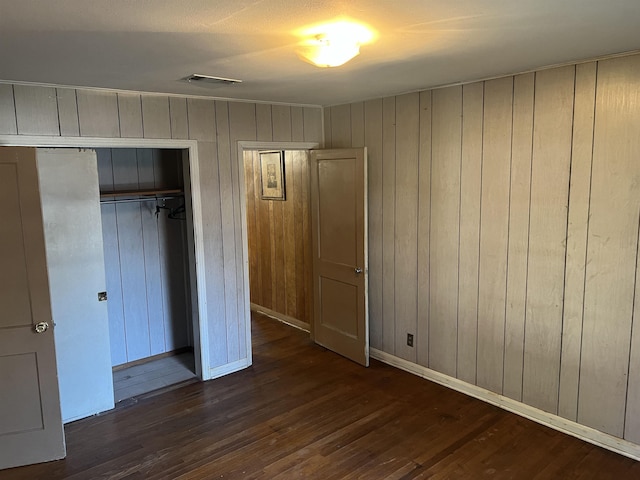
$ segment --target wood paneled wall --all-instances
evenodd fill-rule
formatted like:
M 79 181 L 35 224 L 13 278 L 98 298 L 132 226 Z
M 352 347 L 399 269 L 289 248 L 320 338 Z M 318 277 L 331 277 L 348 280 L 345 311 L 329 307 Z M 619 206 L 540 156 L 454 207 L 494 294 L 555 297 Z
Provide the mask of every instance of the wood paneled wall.
M 72 137 L 190 139 L 198 141 L 198 159 L 201 182 L 200 201 L 203 206 L 204 264 L 206 287 L 206 304 L 210 345 L 209 356 L 211 375 L 229 371 L 227 366 L 247 358 L 245 322 L 242 222 L 240 204 L 239 162 L 237 156 L 237 141 L 242 140 L 323 142 L 321 108 L 248 103 L 159 95 L 5 84 L 0 84 L 0 134 L 19 135 L 44 135 Z
M 326 144 L 331 147 L 367 146 L 369 150 L 369 247 L 371 343 L 373 347 L 552 413 L 640 444 L 640 296 L 637 288 L 640 204 L 640 56 L 634 55 L 405 95 L 325 108 Z M 406 333 L 415 334 L 415 348 L 406 347 Z
M 123 203 L 106 203 L 101 205 L 106 284 L 109 295 L 108 308 L 112 365 L 118 365 L 191 345 L 192 331 L 189 284 L 186 222 L 168 218 L 166 209 L 156 214 L 156 206 L 162 202 L 145 200 L 141 202 Z M 97 149 L 98 172 L 101 191 L 134 191 L 140 189 L 183 188 L 181 151 L 177 150 L 137 149 Z M 166 207 L 175 208 L 183 204 L 184 199 L 166 199 Z
M 284 167 L 286 195 L 286 201 L 261 200 L 261 179 L 259 151 L 247 151 L 244 158 L 246 191 L 247 195 L 247 226 L 249 249 L 249 269 L 251 302 L 309 325 L 312 305 L 311 276 L 312 267 L 310 222 L 307 151 L 285 151 L 285 163 Z

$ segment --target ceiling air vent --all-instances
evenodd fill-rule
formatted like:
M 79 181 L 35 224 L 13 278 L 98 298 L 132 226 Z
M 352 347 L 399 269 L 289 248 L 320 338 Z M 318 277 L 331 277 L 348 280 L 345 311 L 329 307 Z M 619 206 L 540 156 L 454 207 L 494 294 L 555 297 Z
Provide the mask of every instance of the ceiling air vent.
M 207 85 L 232 85 L 242 83 L 242 80 L 233 79 L 197 74 L 193 74 L 188 76 L 182 79 L 190 83 L 196 84 Z

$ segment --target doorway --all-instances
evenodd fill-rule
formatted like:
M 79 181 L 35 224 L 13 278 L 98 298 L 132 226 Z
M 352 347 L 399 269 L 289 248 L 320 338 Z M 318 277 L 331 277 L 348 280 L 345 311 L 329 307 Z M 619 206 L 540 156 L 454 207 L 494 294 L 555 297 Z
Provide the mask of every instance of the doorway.
M 247 186 L 247 182 L 245 170 L 245 155 L 251 156 L 254 151 L 281 151 L 290 150 L 303 151 L 306 153 L 310 150 L 319 147 L 319 144 L 314 142 L 274 142 L 252 141 L 237 141 L 237 157 L 239 177 L 242 237 L 243 261 L 244 294 L 245 314 L 244 318 L 246 337 L 246 341 L 249 364 L 252 363 L 251 317 L 253 305 L 251 303 L 250 295 L 249 252 L 248 233 L 249 223 L 247 222 L 248 214 L 247 192 L 248 188 L 252 188 L 255 196 L 255 176 L 253 186 Z M 305 325 L 297 325 L 297 327 L 308 331 Z M 277 319 L 283 321 L 283 318 Z
M 183 164 L 183 151 L 174 149 L 111 149 L 83 150 L 59 149 L 37 149 L 39 175 L 54 320 L 63 421 L 68 422 L 110 409 L 119 401 L 195 378 L 193 317 L 191 303 L 191 280 L 189 258 L 193 258 L 189 232 L 192 224 L 191 208 L 184 191 L 191 179 L 188 166 Z
M 116 404 L 124 400 L 195 379 L 194 340 L 192 317 L 189 265 L 189 244 L 188 225 L 192 225 L 190 208 L 185 198 L 185 183 L 189 183 L 189 168 L 183 164 L 182 151 L 174 149 L 104 149 L 96 149 L 107 291 L 109 295 L 108 308 L 111 361 L 113 372 L 114 397 Z
M 369 365 L 369 340 L 367 294 L 368 275 L 367 260 L 367 211 L 366 148 L 318 150 L 313 147 L 294 143 L 282 144 L 239 141 L 238 147 L 243 225 L 243 243 L 245 263 L 245 301 L 256 311 L 309 331 L 313 341 L 364 366 Z M 307 236 L 313 240 L 307 244 L 313 266 L 305 272 L 304 251 L 297 268 L 295 260 L 287 267 L 286 254 L 279 255 L 276 246 L 283 245 L 282 252 L 293 249 L 296 259 L 296 226 L 303 243 L 305 235 L 296 221 L 295 207 L 274 206 L 274 201 L 285 202 L 287 197 L 287 166 L 294 183 L 295 178 L 292 160 L 297 154 L 310 173 L 300 184 L 306 188 L 307 212 L 311 213 L 310 218 L 299 214 L 301 220 L 309 222 L 310 227 Z M 296 272 L 298 268 L 303 275 L 308 274 L 313 285 L 304 302 L 313 313 L 308 315 L 309 323 L 305 324 L 287 314 L 287 309 L 297 313 Z M 256 307 L 255 301 L 271 302 L 272 308 Z M 280 164 L 273 172 L 274 154 L 280 155 Z M 250 308 L 246 322 L 250 346 Z M 280 189 L 278 193 L 278 168 L 282 171 Z M 249 254 L 251 247 L 259 254 Z M 257 286 L 259 295 L 252 294 Z M 259 270 L 267 270 L 267 277 Z
M 249 285 L 251 310 L 304 330 L 310 331 L 312 309 L 312 285 L 311 226 L 308 157 L 308 150 L 245 150 L 243 154 L 244 168 L 249 275 Z M 276 157 L 277 179 L 282 196 L 276 199 L 264 192 L 266 182 L 262 164 Z
M 196 377 L 204 381 L 212 377 L 209 365 L 209 347 L 208 316 L 206 305 L 206 286 L 205 269 L 207 264 L 204 253 L 203 227 L 204 223 L 201 199 L 201 185 L 198 154 L 198 143 L 193 140 L 174 140 L 129 138 L 125 139 L 31 136 L 0 135 L 0 145 L 29 147 L 64 148 L 127 148 L 172 149 L 181 155 L 184 167 L 188 168 L 190 181 L 184 184 L 184 198 L 192 212 L 192 224 L 187 226 L 188 234 L 188 242 L 191 247 L 188 252 L 188 279 L 191 286 L 191 296 L 187 302 L 190 308 L 190 321 L 192 325 L 193 352 Z M 86 326 L 77 330 L 90 331 Z M 108 343 L 108 336 L 103 337 Z

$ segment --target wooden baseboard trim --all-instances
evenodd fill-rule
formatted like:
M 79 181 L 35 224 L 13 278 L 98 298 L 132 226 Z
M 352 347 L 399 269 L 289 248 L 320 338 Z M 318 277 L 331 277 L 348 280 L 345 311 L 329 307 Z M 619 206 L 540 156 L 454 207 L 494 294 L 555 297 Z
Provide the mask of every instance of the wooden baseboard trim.
M 628 441 L 600 431 L 563 418 L 477 386 L 449 376 L 376 349 L 371 348 L 370 353 L 371 357 L 387 364 L 421 377 L 501 408 L 543 425 L 630 458 L 640 461 L 640 445 Z
M 269 317 L 291 326 L 297 328 L 306 332 L 310 332 L 310 325 L 307 323 L 286 315 L 282 314 L 261 306 L 254 303 L 250 303 L 251 310 Z
M 168 357 L 183 354 L 181 353 L 193 352 L 194 348 L 190 346 L 182 347 L 174 350 L 151 356 L 142 358 L 134 361 L 118 365 L 112 367 L 112 371 L 114 372 L 135 366 L 144 364 L 153 361 Z

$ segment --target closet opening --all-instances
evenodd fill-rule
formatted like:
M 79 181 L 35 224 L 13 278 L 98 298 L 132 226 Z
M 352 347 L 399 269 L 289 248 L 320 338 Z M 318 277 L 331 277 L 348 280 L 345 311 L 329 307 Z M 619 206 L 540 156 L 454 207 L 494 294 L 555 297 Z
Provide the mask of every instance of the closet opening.
M 97 158 L 106 282 L 108 297 L 108 320 L 115 403 L 165 388 L 197 380 L 194 353 L 193 310 L 195 290 L 189 267 L 190 258 L 194 258 L 191 217 L 189 165 L 182 150 L 153 148 L 97 148 Z

